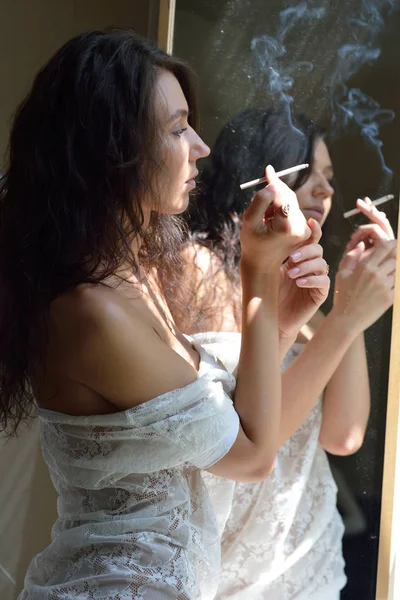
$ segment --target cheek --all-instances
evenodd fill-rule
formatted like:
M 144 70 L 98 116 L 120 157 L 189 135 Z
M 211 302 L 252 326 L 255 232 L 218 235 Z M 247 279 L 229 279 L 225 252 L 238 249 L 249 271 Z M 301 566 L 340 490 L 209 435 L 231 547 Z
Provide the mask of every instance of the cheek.
M 168 164 L 171 175 L 174 174 L 175 178 L 185 171 L 187 164 L 187 155 L 184 144 L 179 144 L 174 147 L 170 152 L 169 159 L 169 164 Z
M 156 175 L 164 191 L 172 191 L 178 183 L 182 161 L 180 157 L 180 151 L 178 145 L 170 142 L 165 148 L 165 151 L 163 156 L 162 167 Z

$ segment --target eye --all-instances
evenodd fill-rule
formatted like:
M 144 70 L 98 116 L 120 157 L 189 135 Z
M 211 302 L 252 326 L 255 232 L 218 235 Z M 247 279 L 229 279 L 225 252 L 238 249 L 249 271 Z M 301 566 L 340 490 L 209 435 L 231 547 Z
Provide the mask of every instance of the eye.
M 184 132 L 187 131 L 187 127 L 185 127 L 173 132 L 173 134 L 177 136 L 177 137 L 181 137 Z

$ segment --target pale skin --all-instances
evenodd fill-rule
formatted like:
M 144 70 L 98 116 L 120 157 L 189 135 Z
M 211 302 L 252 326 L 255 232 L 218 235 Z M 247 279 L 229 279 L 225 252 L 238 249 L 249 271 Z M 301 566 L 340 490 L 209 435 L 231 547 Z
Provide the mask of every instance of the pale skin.
M 371 325 L 392 305 L 395 263 L 395 244 L 393 232 L 384 214 L 372 207 L 369 199 L 357 201 L 357 206 L 373 223 L 360 228 L 352 237 L 341 263 L 335 284 L 334 307 L 326 318 L 318 308 L 326 298 L 329 286 L 324 278 L 326 266 L 322 258 L 322 249 L 318 243 L 321 233 L 320 229 L 331 209 L 333 190 L 331 183 L 333 170 L 328 150 L 321 138 L 316 144 L 313 168 L 309 178 L 296 193 L 300 208 L 312 228 L 313 235 L 307 244 L 293 254 L 281 270 L 281 281 L 279 311 L 280 353 L 282 358 L 295 340 L 306 344 L 304 350 L 282 376 L 282 412 L 279 445 L 289 439 L 306 418 L 319 396 L 324 392 L 322 425 L 320 435 L 320 444 L 332 454 L 345 455 L 353 453 L 361 447 L 366 430 L 370 407 L 370 394 L 363 332 Z M 203 331 L 240 331 L 240 325 L 235 318 L 235 299 L 230 285 L 216 259 L 205 249 L 192 247 L 187 250 L 188 265 L 187 272 L 189 286 L 195 286 L 203 306 L 209 301 L 215 303 L 215 295 L 210 287 L 215 282 L 219 289 L 217 303 L 224 309 L 207 312 Z M 373 238 L 375 247 L 366 250 L 364 240 Z M 289 296 L 291 301 L 286 305 L 284 300 Z M 288 280 L 292 281 L 292 287 L 288 288 Z
M 43 350 L 42 368 L 31 375 L 38 404 L 43 408 L 73 415 L 107 414 L 132 408 L 169 391 L 189 385 L 196 380 L 199 363 L 198 353 L 176 326 L 153 272 L 130 272 L 126 265 L 121 265 L 121 269 L 101 285 L 81 285 L 57 298 L 51 305 L 47 343 Z M 245 215 L 242 236 L 242 344 L 233 403 L 241 421 L 238 436 L 230 451 L 209 471 L 239 481 L 260 481 L 272 471 L 278 445 L 281 411 L 281 383 L 279 358 L 278 301 L 280 266 L 287 256 L 305 243 L 312 233 L 299 209 L 295 194 L 275 176 L 271 167 L 266 173 L 271 184 L 257 194 Z M 150 198 L 143 199 L 142 208 L 149 219 L 151 209 L 171 214 L 180 214 L 186 209 L 197 172 L 196 161 L 208 155 L 209 149 L 188 123 L 188 105 L 178 81 L 170 73 L 162 71 L 158 77 L 155 103 L 164 142 L 165 171 L 156 183 L 164 201 L 161 207 Z M 282 204 L 290 204 L 290 215 L 287 219 L 278 211 Z M 277 211 L 276 217 L 268 222 L 264 217 L 268 211 Z M 132 240 L 134 252 L 139 252 L 140 238 Z

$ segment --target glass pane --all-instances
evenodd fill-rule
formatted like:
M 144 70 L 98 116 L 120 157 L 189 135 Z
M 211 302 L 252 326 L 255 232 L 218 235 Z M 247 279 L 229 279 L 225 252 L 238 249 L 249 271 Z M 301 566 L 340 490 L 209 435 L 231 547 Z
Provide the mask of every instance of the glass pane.
M 280 0 L 177 0 L 174 45 L 174 54 L 187 60 L 197 71 L 199 78 L 201 133 L 206 143 L 212 147 L 223 125 L 244 109 L 258 107 L 278 107 L 286 117 L 286 126 L 290 126 L 290 114 L 304 114 L 327 130 L 329 149 L 335 173 L 335 191 L 331 213 L 324 227 L 323 245 L 333 282 L 339 261 L 350 236 L 367 219 L 360 214 L 345 220 L 342 213 L 354 207 L 357 198 L 394 194 L 395 199 L 382 206 L 393 228 L 397 230 L 398 192 L 396 180 L 400 173 L 398 154 L 400 98 L 400 2 L 350 0 L 338 3 L 307 1 L 291 4 Z M 355 455 L 329 457 L 339 489 L 339 507 L 346 525 L 343 547 L 348 583 L 341 598 L 371 600 L 375 597 L 377 563 L 391 326 L 391 313 L 389 312 L 365 333 L 370 377 L 372 409 L 363 447 Z M 323 311 L 329 312 L 332 296 Z M 254 178 L 263 176 L 263 172 L 254 172 Z

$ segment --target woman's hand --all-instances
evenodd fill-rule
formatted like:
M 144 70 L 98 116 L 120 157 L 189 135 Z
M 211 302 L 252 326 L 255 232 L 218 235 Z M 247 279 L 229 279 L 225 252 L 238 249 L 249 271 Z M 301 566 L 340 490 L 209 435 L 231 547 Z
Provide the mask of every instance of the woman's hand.
M 396 261 L 396 241 L 380 239 L 378 245 L 366 250 L 364 242 L 360 242 L 355 248 L 346 252 L 340 263 L 335 284 L 334 304 L 331 313 L 346 321 L 346 326 L 356 334 L 362 333 L 387 311 L 393 303 Z
M 357 208 L 370 220 L 369 224 L 360 226 L 352 235 L 348 244 L 346 250 L 352 250 L 361 242 L 363 242 L 367 248 L 378 244 L 384 240 L 391 240 L 395 239 L 394 233 L 389 221 L 384 212 L 377 209 L 369 198 L 365 198 L 364 200 L 358 199 L 357 202 Z
M 357 207 L 364 215 L 368 217 L 371 222 L 376 224 L 388 235 L 389 239 L 394 239 L 395 237 L 393 230 L 388 219 L 387 218 L 385 213 L 374 206 L 370 198 L 366 197 L 367 198 L 357 200 Z
M 266 274 L 271 272 L 279 273 L 280 267 L 289 254 L 311 237 L 311 230 L 300 210 L 295 193 L 288 188 L 276 175 L 274 170 L 270 165 L 265 171 L 269 182 L 268 186 L 256 193 L 250 205 L 244 214 L 241 235 L 241 241 L 242 263 L 252 269 Z
M 285 264 L 281 266 L 281 274 L 279 294 L 279 327 L 281 337 L 292 338 L 296 336 L 301 327 L 307 323 L 326 299 L 330 288 L 330 280 L 328 276 L 328 266 L 323 257 L 323 250 L 319 243 L 322 233 L 318 222 L 310 218 L 308 224 L 312 232 L 311 236 L 305 244 L 292 253 Z

